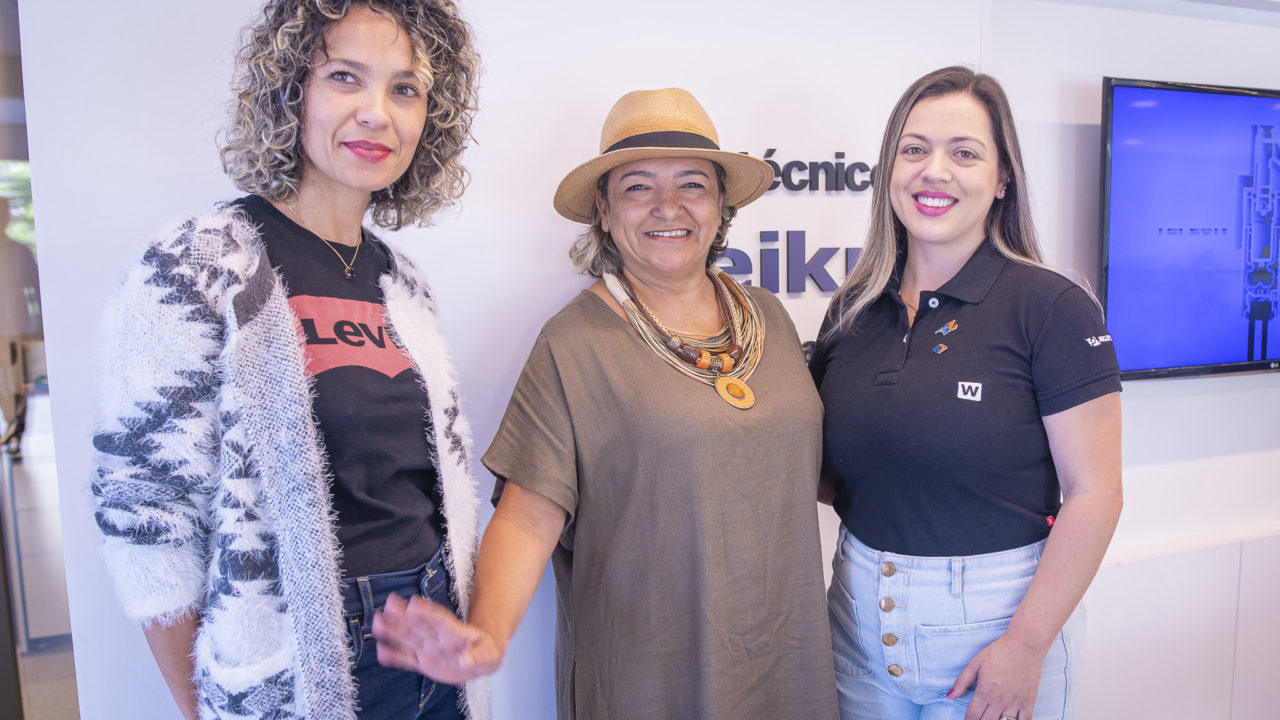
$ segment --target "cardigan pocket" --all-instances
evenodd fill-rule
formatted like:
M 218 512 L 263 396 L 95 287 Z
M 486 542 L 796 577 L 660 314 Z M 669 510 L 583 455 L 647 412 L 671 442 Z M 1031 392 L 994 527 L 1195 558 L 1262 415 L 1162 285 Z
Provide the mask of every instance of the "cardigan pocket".
M 294 702 L 293 639 L 288 629 L 287 616 L 274 610 L 275 599 L 261 598 L 246 599 L 223 596 L 217 602 L 233 607 L 213 607 L 206 610 L 196 639 L 195 654 L 199 693 L 202 701 L 255 718 L 273 708 L 291 707 Z

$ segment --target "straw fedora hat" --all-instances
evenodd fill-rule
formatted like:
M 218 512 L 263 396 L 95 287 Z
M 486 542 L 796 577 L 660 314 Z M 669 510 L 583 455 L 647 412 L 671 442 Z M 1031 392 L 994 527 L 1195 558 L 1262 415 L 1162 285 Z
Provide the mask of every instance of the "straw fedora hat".
M 761 160 L 743 154 L 721 150 L 715 128 L 706 112 L 690 92 L 678 88 L 629 92 L 617 101 L 607 116 L 601 134 L 600 155 L 578 166 L 563 179 L 555 193 L 554 206 L 557 212 L 570 220 L 591 224 L 598 179 L 613 168 L 632 161 L 651 158 L 689 157 L 708 159 L 718 164 L 726 170 L 725 190 L 729 206 L 739 208 L 753 201 L 767 190 L 774 177 L 772 167 Z

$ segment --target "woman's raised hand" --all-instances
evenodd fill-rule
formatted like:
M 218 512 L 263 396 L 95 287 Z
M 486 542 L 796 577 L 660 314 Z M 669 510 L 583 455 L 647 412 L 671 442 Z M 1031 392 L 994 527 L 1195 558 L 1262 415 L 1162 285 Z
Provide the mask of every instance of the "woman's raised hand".
M 441 683 L 455 685 L 493 672 L 499 665 L 505 652 L 505 646 L 490 633 L 463 622 L 448 608 L 416 595 L 407 600 L 393 593 L 388 596 L 384 609 L 373 617 L 372 631 L 377 643 L 377 659 L 382 665 L 417 672 Z

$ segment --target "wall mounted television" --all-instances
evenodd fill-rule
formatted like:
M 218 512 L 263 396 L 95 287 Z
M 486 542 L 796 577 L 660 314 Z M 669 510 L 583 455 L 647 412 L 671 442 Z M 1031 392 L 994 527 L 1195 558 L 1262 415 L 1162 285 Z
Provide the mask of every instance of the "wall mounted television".
M 1105 77 L 1103 81 L 1101 229 L 1102 245 L 1100 298 L 1104 304 L 1123 379 L 1279 370 L 1280 362 L 1280 91 Z

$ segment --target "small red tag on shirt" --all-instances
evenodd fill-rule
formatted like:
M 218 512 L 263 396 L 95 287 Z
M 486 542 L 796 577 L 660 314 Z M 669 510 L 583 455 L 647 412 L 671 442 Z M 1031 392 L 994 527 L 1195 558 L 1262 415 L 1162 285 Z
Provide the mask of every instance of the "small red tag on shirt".
M 1051 527 L 1054 525 L 1055 521 L 1055 517 L 1053 516 L 1048 516 L 1046 519 L 1047 525 Z

